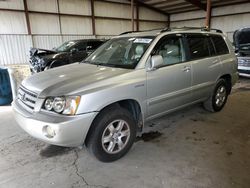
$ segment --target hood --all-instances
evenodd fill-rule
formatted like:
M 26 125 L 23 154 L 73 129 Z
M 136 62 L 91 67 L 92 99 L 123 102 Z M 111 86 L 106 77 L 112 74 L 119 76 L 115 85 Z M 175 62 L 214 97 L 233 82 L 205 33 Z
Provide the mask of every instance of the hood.
M 76 63 L 56 68 L 45 71 L 34 75 L 30 77 L 23 81 L 22 85 L 29 90 L 34 92 L 38 94 L 41 99 L 48 96 L 58 96 L 69 95 L 80 94 L 86 90 L 94 89 L 92 87 L 103 87 L 102 82 L 106 80 L 115 76 L 118 76 L 131 71 L 131 69 L 124 69 L 108 67 L 94 65 L 82 63 Z M 109 81 L 105 83 L 110 85 L 113 83 Z M 95 83 L 95 86 L 90 86 Z
M 69 53 L 65 52 L 59 52 L 51 50 L 40 49 L 38 48 L 31 48 L 30 51 L 30 57 L 38 56 L 39 57 L 43 57 L 45 59 L 54 59 L 63 57 Z
M 250 45 L 250 28 L 244 28 L 236 31 L 235 32 L 233 37 L 236 48 L 240 48 L 242 46 L 246 45 Z
M 38 55 L 45 54 L 53 54 L 58 53 L 56 51 L 52 50 L 43 49 L 37 48 L 31 48 L 30 51 L 30 56 Z

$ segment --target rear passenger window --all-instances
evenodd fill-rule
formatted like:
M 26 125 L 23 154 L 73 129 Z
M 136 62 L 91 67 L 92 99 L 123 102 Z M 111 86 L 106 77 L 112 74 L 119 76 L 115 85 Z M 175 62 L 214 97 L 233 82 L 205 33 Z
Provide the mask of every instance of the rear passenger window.
M 204 36 L 188 36 L 187 39 L 190 51 L 190 56 L 191 60 L 194 60 L 208 57 L 214 55 L 214 53 L 215 53 L 212 45 L 211 42 L 208 37 Z
M 208 42 L 208 45 L 210 56 L 216 56 L 217 55 L 212 41 L 211 37 L 209 37 L 207 38 Z
M 221 36 L 212 36 L 212 38 L 214 45 L 215 46 L 217 55 L 219 55 L 228 54 L 229 52 L 229 50 L 224 40 Z

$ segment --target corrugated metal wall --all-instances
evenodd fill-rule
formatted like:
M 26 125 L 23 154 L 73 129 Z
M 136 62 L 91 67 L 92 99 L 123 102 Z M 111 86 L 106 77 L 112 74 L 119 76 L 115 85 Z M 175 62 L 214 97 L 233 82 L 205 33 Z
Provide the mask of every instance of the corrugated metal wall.
M 0 1 L 0 9 L 6 9 L 4 10 L 0 10 L 0 65 L 17 64 L 28 63 L 29 48 L 33 47 L 51 49 L 61 44 L 65 41 L 74 39 L 93 38 L 109 38 L 122 32 L 131 30 L 131 23 L 130 19 L 131 15 L 131 8 L 129 2 L 125 0 L 115 1 L 120 3 L 113 3 L 98 1 L 94 1 L 95 21 L 95 25 L 96 35 L 93 35 L 92 21 L 91 16 L 91 5 L 90 0 L 27 0 L 27 6 L 30 23 L 31 35 L 28 34 L 27 23 L 24 10 L 24 5 L 23 0 L 10 0 L 6 1 Z M 162 15 L 156 12 L 143 7 L 139 7 L 139 29 L 141 30 L 166 27 L 168 19 L 166 15 Z M 121 2 L 126 4 L 121 4 Z
M 0 35 L 0 65 L 12 64 L 16 64 L 23 63 L 27 62 L 28 58 L 28 50 L 32 45 L 32 43 L 31 36 L 25 35 Z
M 211 27 L 220 29 L 228 36 L 231 41 L 233 40 L 233 35 L 234 31 L 240 28 L 245 27 L 250 27 L 250 3 L 245 3 L 247 4 L 241 4 L 232 6 L 220 7 L 212 9 Z M 206 12 L 204 11 L 194 11 L 192 12 L 183 13 L 179 14 L 175 14 L 171 15 L 170 23 L 171 27 L 193 26 L 197 26 L 199 27 L 204 26 L 205 22 L 205 16 Z
M 35 47 L 45 49 L 51 49 L 60 45 L 64 42 L 70 40 L 82 39 L 89 38 L 95 38 L 94 36 L 76 35 L 36 35 L 30 36 L 32 35 L 0 35 L 0 65 L 20 64 L 27 63 L 28 63 L 29 55 L 29 50 L 31 47 Z M 105 38 L 100 36 L 99 38 Z

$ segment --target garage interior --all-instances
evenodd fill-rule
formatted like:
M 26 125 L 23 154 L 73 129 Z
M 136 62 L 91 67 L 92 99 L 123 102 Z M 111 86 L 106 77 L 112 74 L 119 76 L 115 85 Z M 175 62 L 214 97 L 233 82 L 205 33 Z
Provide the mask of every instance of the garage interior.
M 151 122 L 144 133 L 136 138 L 136 141 L 131 150 L 120 160 L 110 163 L 103 163 L 97 160 L 88 153 L 85 147 L 71 148 L 50 145 L 31 137 L 18 126 L 14 119 L 13 112 L 10 104 L 0 106 L 0 187 L 8 188 L 22 187 L 26 188 L 37 187 L 59 187 L 63 188 L 76 187 L 100 187 L 119 188 L 134 187 L 138 188 L 199 187 L 250 188 L 250 79 L 245 77 L 240 77 L 232 92 L 224 109 L 218 113 L 209 113 L 198 105 L 184 109 Z M 95 0 L 0 0 L 0 68 L 4 67 L 12 70 L 17 86 L 26 78 L 30 76 L 29 62 L 30 48 L 52 49 L 69 40 L 88 39 L 109 39 L 127 31 L 136 31 L 151 30 L 160 28 L 189 27 L 204 27 L 221 29 L 233 44 L 233 35 L 235 31 L 245 27 L 250 27 L 250 0 L 244 0 Z

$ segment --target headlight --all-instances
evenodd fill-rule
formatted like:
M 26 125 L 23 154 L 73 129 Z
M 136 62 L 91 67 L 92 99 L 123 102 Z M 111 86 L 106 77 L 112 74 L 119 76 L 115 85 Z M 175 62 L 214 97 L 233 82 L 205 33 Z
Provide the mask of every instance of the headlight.
M 45 109 L 49 111 L 52 110 L 53 106 L 54 99 L 52 98 L 47 98 L 44 104 Z
M 65 105 L 65 101 L 66 102 L 64 97 L 56 97 L 55 99 L 54 97 L 53 108 L 57 113 L 61 113 L 64 109 Z
M 45 100 L 43 107 L 46 110 L 51 111 L 55 111 L 55 112 L 67 115 L 75 115 L 76 112 L 80 102 L 81 97 L 79 96 L 70 96 L 66 97 L 50 97 Z
M 69 96 L 71 97 L 67 97 L 64 110 L 63 113 L 64 114 L 69 115 L 73 115 L 75 114 L 77 109 L 80 102 L 80 98 L 79 96 L 73 97 L 75 96 Z

